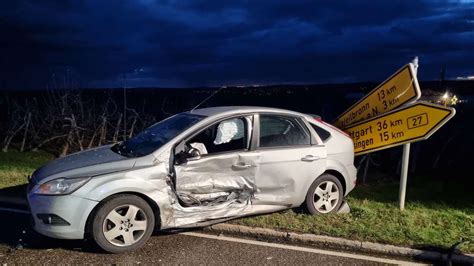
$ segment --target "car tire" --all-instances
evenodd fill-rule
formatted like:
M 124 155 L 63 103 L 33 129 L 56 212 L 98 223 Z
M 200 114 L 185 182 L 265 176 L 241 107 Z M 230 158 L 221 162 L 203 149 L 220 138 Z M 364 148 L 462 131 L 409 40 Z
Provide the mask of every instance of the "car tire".
M 309 189 L 307 193 L 305 202 L 306 208 L 310 214 L 317 215 L 325 214 L 330 213 L 337 212 L 341 205 L 343 201 L 343 188 L 341 183 L 338 178 L 330 174 L 325 173 L 318 177 L 312 184 Z
M 138 196 L 132 195 L 118 195 L 110 198 L 99 205 L 93 217 L 92 224 L 91 236 L 95 243 L 103 250 L 110 253 L 121 253 L 133 251 L 143 246 L 153 233 L 155 225 L 155 217 L 153 211 L 147 202 Z

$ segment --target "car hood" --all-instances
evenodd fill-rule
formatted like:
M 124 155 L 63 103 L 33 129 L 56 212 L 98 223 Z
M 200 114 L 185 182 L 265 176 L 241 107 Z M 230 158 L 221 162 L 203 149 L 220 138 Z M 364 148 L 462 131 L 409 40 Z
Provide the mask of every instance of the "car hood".
M 110 149 L 111 145 L 110 145 L 100 147 L 72 154 L 65 157 L 54 160 L 36 170 L 32 176 L 32 182 L 36 184 L 45 182 L 60 177 L 76 177 L 93 176 L 130 169 L 134 166 L 136 159 L 122 156 L 114 152 Z

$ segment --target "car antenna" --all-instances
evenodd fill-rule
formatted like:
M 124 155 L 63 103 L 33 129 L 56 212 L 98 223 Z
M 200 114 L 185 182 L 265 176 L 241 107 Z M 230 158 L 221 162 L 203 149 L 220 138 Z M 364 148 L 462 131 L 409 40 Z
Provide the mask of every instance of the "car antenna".
M 195 107 L 190 110 L 190 112 L 192 112 L 201 105 L 210 99 L 223 89 L 227 87 L 228 86 L 223 86 L 221 87 L 212 94 L 206 98 L 198 104 Z

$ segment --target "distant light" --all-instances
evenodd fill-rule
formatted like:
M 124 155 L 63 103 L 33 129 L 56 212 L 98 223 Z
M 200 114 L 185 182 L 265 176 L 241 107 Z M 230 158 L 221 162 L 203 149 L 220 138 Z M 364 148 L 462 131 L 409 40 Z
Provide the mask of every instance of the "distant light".
M 458 80 L 474 80 L 474 76 L 460 76 L 455 78 Z
M 450 93 L 446 92 L 445 93 L 442 97 L 442 99 L 446 100 L 447 99 L 449 98 L 449 94 Z
M 461 102 L 456 95 L 453 95 L 452 99 L 451 97 L 451 101 L 450 105 L 456 105 L 460 102 Z

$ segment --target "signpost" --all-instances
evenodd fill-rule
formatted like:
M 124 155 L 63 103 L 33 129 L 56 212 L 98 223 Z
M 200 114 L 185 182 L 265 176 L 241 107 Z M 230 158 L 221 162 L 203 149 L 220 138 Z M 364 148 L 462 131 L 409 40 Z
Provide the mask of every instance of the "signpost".
M 343 130 L 352 137 L 354 144 L 354 151 L 356 155 L 359 155 L 384 149 L 404 144 L 426 139 L 455 115 L 455 109 L 424 102 L 419 102 L 384 114 L 361 122 L 350 126 Z
M 407 64 L 351 107 L 336 119 L 334 125 L 340 128 L 353 138 L 355 155 L 360 155 L 393 147 L 403 145 L 403 153 L 399 195 L 400 210 L 404 210 L 410 147 L 411 142 L 427 139 L 437 130 L 455 115 L 455 109 L 424 102 L 414 103 L 422 96 L 417 79 L 418 58 L 416 56 L 412 63 Z
M 393 110 L 401 106 L 406 103 L 414 102 L 420 98 L 421 94 L 416 75 L 416 69 L 414 63 L 409 63 L 403 67 L 385 81 L 378 86 L 363 98 L 356 103 L 336 119 L 334 123 L 335 126 L 343 129 L 355 123 Z

